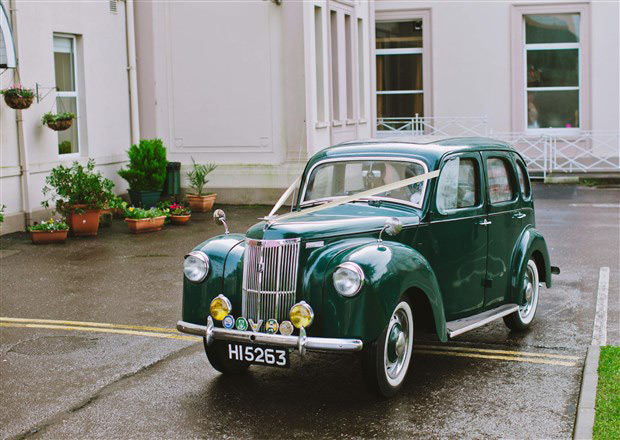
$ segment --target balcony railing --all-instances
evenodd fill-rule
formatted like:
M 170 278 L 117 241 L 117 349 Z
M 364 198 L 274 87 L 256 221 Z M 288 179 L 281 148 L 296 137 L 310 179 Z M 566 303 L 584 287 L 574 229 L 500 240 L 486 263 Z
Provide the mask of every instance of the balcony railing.
M 474 117 L 421 117 L 416 115 L 409 118 L 378 118 L 377 123 L 377 137 L 403 137 L 414 138 L 420 136 L 478 136 L 489 137 L 509 142 L 523 155 L 531 171 L 542 173 L 545 178 L 547 173 L 555 172 L 577 173 L 600 172 L 620 172 L 620 131 L 582 131 L 576 134 L 566 135 L 553 133 L 545 134 L 529 134 L 525 132 L 494 132 L 489 128 L 486 116 Z

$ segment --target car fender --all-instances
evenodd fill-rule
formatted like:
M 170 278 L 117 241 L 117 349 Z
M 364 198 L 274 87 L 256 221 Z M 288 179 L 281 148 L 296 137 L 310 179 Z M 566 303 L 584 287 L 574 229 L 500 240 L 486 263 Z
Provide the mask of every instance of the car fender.
M 552 285 L 552 277 L 549 253 L 543 236 L 535 227 L 530 226 L 524 230 L 516 244 L 513 252 L 510 296 L 507 301 L 522 304 L 523 300 L 523 294 L 524 290 L 523 285 L 528 261 L 533 255 L 539 271 L 540 280 L 544 282 L 549 289 Z
M 376 242 L 355 248 L 343 253 L 332 259 L 325 273 L 324 283 L 323 326 L 325 336 L 349 338 L 359 338 L 366 342 L 374 341 L 385 328 L 400 297 L 409 289 L 419 289 L 426 295 L 432 311 L 438 338 L 445 342 L 447 338 L 443 301 L 436 277 L 428 261 L 417 251 L 408 246 L 393 242 Z M 365 280 L 360 292 L 353 297 L 344 297 L 335 290 L 332 280 L 333 274 L 339 265 L 345 262 L 353 262 L 359 265 L 364 272 Z
M 199 283 L 193 283 L 183 276 L 183 293 L 182 316 L 184 321 L 199 324 L 204 324 L 210 312 L 210 302 L 216 296 L 223 293 L 229 298 L 233 307 L 233 313 L 241 310 L 241 288 L 239 287 L 237 294 L 232 294 L 234 286 L 226 285 L 227 289 L 225 294 L 225 278 L 231 275 L 224 270 L 231 266 L 227 262 L 227 256 L 244 242 L 244 236 L 240 234 L 229 234 L 213 237 L 197 246 L 192 250 L 204 252 L 208 257 L 210 264 L 209 272 L 206 279 Z

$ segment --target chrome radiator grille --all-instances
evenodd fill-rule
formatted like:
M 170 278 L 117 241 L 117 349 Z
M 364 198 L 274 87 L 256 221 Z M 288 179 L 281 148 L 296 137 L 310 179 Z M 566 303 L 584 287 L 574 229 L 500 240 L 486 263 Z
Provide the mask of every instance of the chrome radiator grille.
M 258 240 L 246 239 L 246 247 L 244 257 L 242 314 L 247 319 L 251 319 L 255 322 L 262 320 L 261 330 L 263 330 L 267 319 L 275 319 L 279 322 L 289 319 L 289 312 L 295 301 L 300 243 L 300 239 L 274 240 Z

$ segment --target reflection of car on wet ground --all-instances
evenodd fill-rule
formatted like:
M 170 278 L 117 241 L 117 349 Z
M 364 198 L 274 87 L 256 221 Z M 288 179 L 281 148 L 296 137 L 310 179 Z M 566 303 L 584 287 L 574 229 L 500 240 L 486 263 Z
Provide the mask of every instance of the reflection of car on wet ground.
M 266 218 L 243 234 L 226 234 L 204 241 L 186 256 L 184 266 L 183 319 L 177 326 L 180 331 L 204 336 L 207 357 L 215 369 L 227 374 L 240 374 L 253 364 L 287 367 L 292 351 L 361 352 L 364 377 L 371 389 L 388 397 L 402 387 L 411 359 L 415 331 L 435 333 L 442 342 L 501 317 L 512 330 L 527 329 L 536 314 L 540 282 L 551 287 L 551 274 L 559 271 L 551 267 L 544 237 L 535 229 L 534 209 L 529 178 L 523 158 L 507 144 L 482 138 L 457 138 L 425 143 L 375 141 L 348 143 L 325 149 L 310 159 L 301 179 L 291 213 Z M 215 219 L 225 224 L 225 217 L 220 210 Z

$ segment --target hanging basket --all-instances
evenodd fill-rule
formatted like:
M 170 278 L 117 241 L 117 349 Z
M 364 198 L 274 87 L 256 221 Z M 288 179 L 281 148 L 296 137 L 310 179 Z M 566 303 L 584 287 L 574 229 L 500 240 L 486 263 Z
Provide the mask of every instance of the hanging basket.
M 28 97 L 24 97 L 16 94 L 10 94 L 4 93 L 4 99 L 6 104 L 13 109 L 20 110 L 26 109 L 30 107 L 33 101 L 34 97 L 32 96 Z
M 47 126 L 53 130 L 58 131 L 62 131 L 66 130 L 72 126 L 73 119 L 66 119 L 65 120 L 49 121 L 47 122 Z

